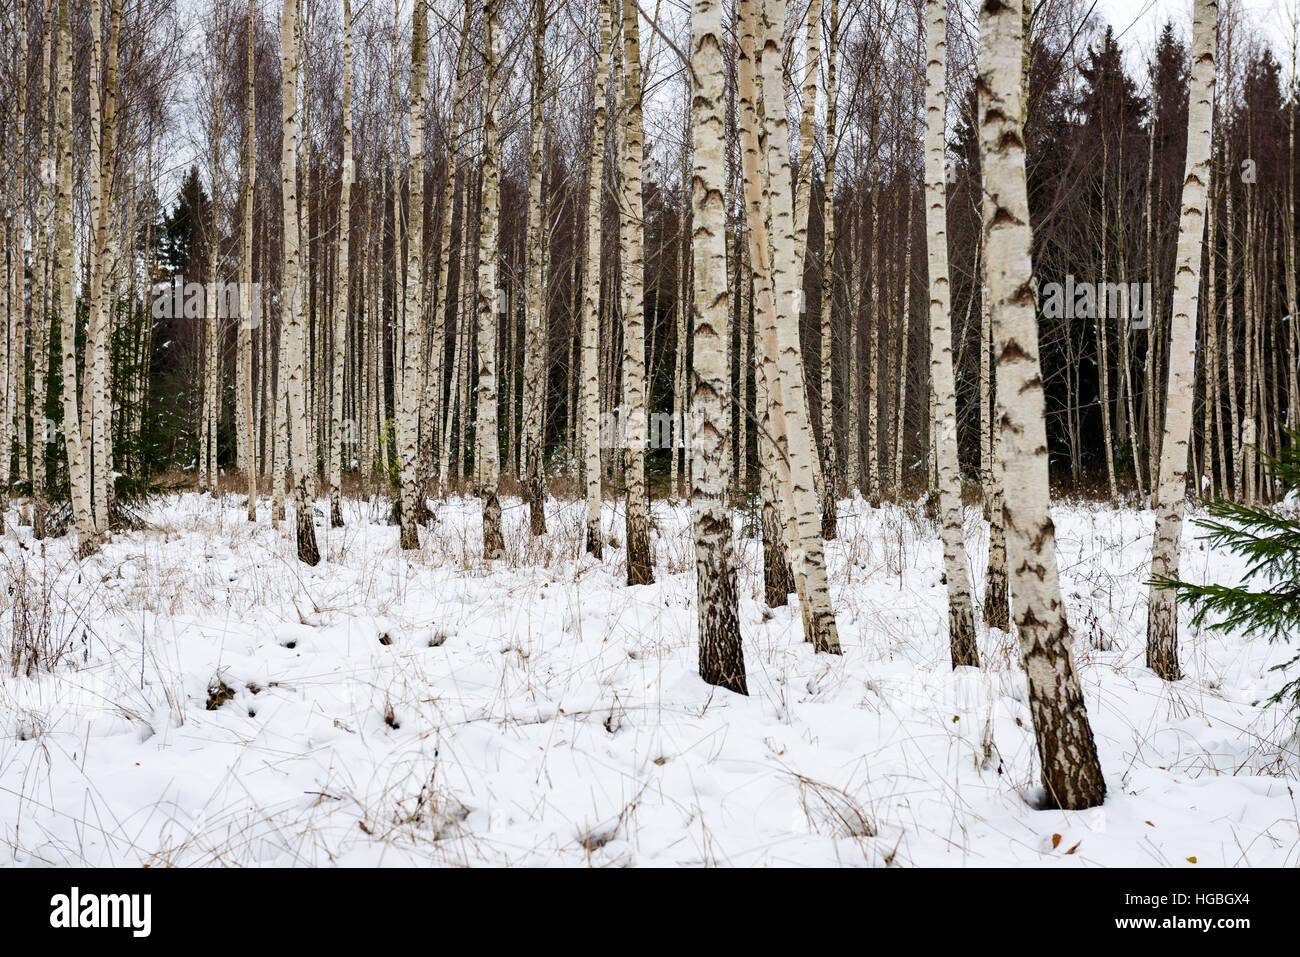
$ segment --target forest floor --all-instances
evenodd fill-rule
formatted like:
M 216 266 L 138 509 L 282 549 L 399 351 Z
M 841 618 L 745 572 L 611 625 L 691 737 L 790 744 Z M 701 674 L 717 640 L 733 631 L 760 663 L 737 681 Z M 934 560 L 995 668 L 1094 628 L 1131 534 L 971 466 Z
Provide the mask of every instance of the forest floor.
M 313 569 L 295 562 L 290 522 L 274 532 L 263 506 L 256 526 L 245 521 L 241 497 L 183 493 L 153 507 L 148 530 L 117 534 L 99 555 L 78 566 L 63 539 L 37 543 L 7 515 L 0 566 L 0 865 L 320 864 L 713 865 L 1300 866 L 1297 721 L 1267 699 L 1283 680 L 1269 669 L 1295 651 L 1182 624 L 1183 681 L 1166 685 L 1144 668 L 1145 586 L 1152 520 L 1149 513 L 1059 503 L 1054 512 L 1074 649 L 1109 790 L 1104 807 L 1078 812 L 1039 810 L 1037 762 L 1022 670 L 1010 638 L 980 629 L 983 670 L 950 670 L 938 529 L 914 508 L 842 502 L 839 538 L 827 544 L 830 578 L 844 655 L 816 655 L 802 640 L 798 607 L 763 608 L 760 543 L 742 536 L 740 610 L 750 696 L 710 688 L 696 674 L 694 554 L 687 507 L 655 503 L 656 584 L 626 588 L 623 551 L 610 547 L 602 564 L 581 555 L 583 503 L 550 502 L 550 535 L 531 540 L 519 501 L 506 500 L 506 557 L 485 567 L 475 499 L 442 501 L 418 553 L 402 554 L 382 501 L 347 501 L 342 530 L 317 522 L 325 561 Z M 1236 583 L 1242 564 L 1188 536 L 1182 558 L 1185 577 Z M 988 530 L 977 508 L 966 511 L 973 580 L 982 583 Z M 622 509 L 606 503 L 606 533 L 622 543 Z

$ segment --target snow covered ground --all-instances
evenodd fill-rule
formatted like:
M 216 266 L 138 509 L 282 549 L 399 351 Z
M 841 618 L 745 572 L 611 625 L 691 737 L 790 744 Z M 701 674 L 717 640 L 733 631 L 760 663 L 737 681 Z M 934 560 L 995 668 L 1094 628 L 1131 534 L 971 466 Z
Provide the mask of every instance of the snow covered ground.
M 418 555 L 401 554 L 383 502 L 348 502 L 345 529 L 319 528 L 326 561 L 312 570 L 295 562 L 290 531 L 246 523 L 240 499 L 180 494 L 156 507 L 151 530 L 122 534 L 79 567 L 61 539 L 38 544 L 9 517 L 0 550 L 0 865 L 263 864 L 727 865 L 1300 866 L 1297 723 L 1266 699 L 1282 681 L 1267 670 L 1286 649 L 1182 626 L 1185 681 L 1167 686 L 1144 668 L 1145 587 L 1150 514 L 1061 504 L 1054 513 L 1077 658 L 1110 792 L 1103 808 L 1080 812 L 1036 810 L 1038 775 L 1024 679 L 1008 637 L 980 633 L 984 671 L 950 671 L 938 531 L 914 509 L 841 503 L 841 537 L 827 548 L 844 656 L 816 656 L 802 640 L 795 608 L 763 609 L 759 543 L 742 540 L 741 614 L 750 697 L 712 689 L 696 676 L 693 549 L 687 508 L 655 504 L 656 585 L 628 589 L 618 548 L 601 564 L 581 556 L 582 503 L 551 502 L 551 535 L 531 541 L 519 502 L 506 501 L 507 556 L 490 570 L 482 562 L 477 501 L 444 501 Z M 1241 564 L 1190 540 L 1182 556 L 1185 576 L 1237 582 Z M 14 677 L 15 630 L 42 642 L 59 663 Z M 982 582 L 987 528 L 972 509 L 966 525 L 975 581 Z M 621 542 L 621 511 L 608 505 L 605 528 Z

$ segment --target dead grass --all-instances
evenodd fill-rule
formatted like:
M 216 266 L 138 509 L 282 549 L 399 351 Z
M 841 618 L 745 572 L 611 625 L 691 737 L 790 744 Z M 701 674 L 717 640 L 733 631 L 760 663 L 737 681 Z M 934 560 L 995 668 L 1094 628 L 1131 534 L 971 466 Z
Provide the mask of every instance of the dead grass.
M 53 672 L 72 660 L 78 645 L 76 619 L 69 621 L 66 615 L 66 599 L 57 589 L 58 575 L 39 557 L 30 560 L 25 556 L 16 560 L 6 555 L 0 573 L 3 591 L 0 595 L 0 652 L 11 675 L 32 677 L 41 672 Z

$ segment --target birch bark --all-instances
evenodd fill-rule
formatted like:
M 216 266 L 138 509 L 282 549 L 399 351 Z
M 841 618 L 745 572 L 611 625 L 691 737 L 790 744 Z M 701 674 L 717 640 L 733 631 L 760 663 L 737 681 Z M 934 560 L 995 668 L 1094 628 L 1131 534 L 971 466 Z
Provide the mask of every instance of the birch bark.
M 1158 476 L 1151 573 L 1152 580 L 1176 577 L 1186 496 L 1187 463 L 1192 430 L 1192 408 L 1196 379 L 1196 329 L 1213 117 L 1218 0 L 1197 0 L 1194 8 L 1187 148 L 1175 273 L 1164 434 Z M 1174 591 L 1151 586 L 1147 638 L 1147 664 L 1163 679 L 1173 681 L 1181 677 L 1177 653 L 1177 609 Z
M 699 663 L 701 677 L 707 682 L 745 695 L 747 691 L 737 607 L 736 565 L 730 512 L 723 501 L 731 472 L 727 428 L 730 411 L 725 330 L 729 305 L 727 282 L 725 190 L 720 171 L 726 170 L 723 116 L 724 72 L 722 49 L 722 5 L 720 0 L 694 0 L 692 15 L 693 128 L 694 156 L 692 191 L 693 249 L 695 288 L 693 316 L 695 353 L 692 376 L 691 403 L 694 429 L 689 443 L 694 462 L 691 475 L 698 597 Z
M 1023 20 L 1018 6 L 989 2 L 981 7 L 977 78 L 983 168 L 987 171 L 983 213 L 992 325 L 997 363 L 1000 426 L 1004 452 L 1001 462 L 1008 549 L 1014 576 L 1011 590 L 1015 620 L 1028 679 L 1030 704 L 1047 804 L 1068 810 L 1094 806 L 1104 800 L 1105 786 L 1071 653 L 1072 641 L 1061 595 L 1050 512 L 1044 398 L 1032 284 L 1031 243 L 1022 124 L 1021 60 Z

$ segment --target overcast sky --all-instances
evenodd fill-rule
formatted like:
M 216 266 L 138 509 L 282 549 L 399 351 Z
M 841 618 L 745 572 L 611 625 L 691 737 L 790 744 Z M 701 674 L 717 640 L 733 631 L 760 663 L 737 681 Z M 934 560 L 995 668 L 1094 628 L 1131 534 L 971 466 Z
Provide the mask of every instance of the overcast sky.
M 1131 70 L 1141 64 L 1166 20 L 1172 20 L 1184 37 L 1190 37 L 1192 0 L 1097 0 L 1097 12 L 1112 24 L 1128 57 Z M 1300 0 L 1234 0 L 1242 11 L 1244 21 L 1272 39 L 1275 51 L 1289 75 L 1289 54 L 1291 23 Z

